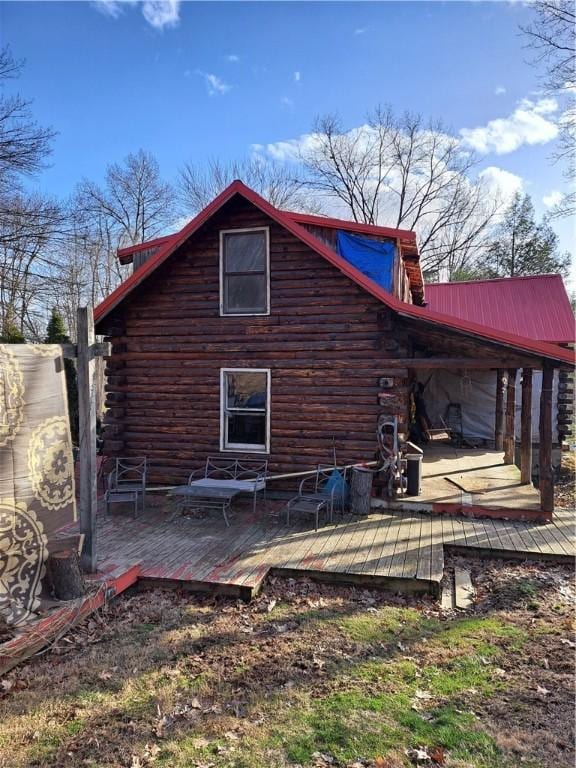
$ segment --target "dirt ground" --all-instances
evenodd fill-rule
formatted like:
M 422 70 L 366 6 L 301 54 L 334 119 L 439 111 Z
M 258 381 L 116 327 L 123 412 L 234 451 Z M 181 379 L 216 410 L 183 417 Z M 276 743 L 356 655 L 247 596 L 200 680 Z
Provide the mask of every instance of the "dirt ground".
M 376 766 L 380 768 L 419 765 L 491 767 L 528 765 L 555 768 L 574 765 L 574 587 L 572 569 L 548 564 L 467 560 L 478 593 L 470 611 L 443 613 L 434 601 L 341 587 L 320 586 L 306 580 L 273 579 L 252 604 L 157 590 L 122 596 L 63 638 L 55 648 L 11 672 L 0 683 L 0 765 L 4 768 L 24 766 L 184 766 L 193 768 L 281 766 Z
M 576 466 L 576 455 L 573 453 L 568 453 L 563 456 L 559 473 L 559 475 L 556 480 L 555 493 L 555 506 L 561 508 L 574 509 L 576 498 L 575 488 Z

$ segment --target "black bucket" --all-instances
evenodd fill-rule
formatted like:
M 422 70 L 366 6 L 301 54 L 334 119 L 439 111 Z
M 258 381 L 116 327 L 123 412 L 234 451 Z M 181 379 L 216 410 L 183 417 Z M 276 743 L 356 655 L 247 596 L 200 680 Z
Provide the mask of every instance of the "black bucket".
M 414 496 L 419 496 L 421 493 L 422 467 L 422 454 L 406 454 L 407 466 L 407 495 Z

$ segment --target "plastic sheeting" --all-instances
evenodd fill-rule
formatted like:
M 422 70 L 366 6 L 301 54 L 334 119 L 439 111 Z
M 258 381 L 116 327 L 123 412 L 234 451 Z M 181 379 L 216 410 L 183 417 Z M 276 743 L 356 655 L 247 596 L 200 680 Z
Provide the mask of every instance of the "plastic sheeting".
M 444 418 L 446 407 L 449 403 L 460 403 L 462 407 L 463 435 L 467 437 L 492 441 L 494 437 L 496 378 L 496 371 L 452 371 L 440 370 L 434 372 L 425 390 L 424 395 L 428 413 L 434 425 L 440 424 L 440 417 Z M 540 371 L 533 371 L 532 424 L 533 441 L 539 441 L 539 404 L 542 375 Z M 515 429 L 517 440 L 520 436 L 521 392 L 521 372 L 517 376 Z M 553 393 L 553 440 L 557 442 L 557 409 L 558 377 L 555 375 Z M 417 380 L 425 384 L 431 373 L 421 370 L 417 375 Z
M 395 249 L 394 243 L 389 241 L 383 242 L 377 241 L 357 235 L 341 231 L 337 232 L 337 245 L 339 254 L 351 264 L 387 291 L 392 292 Z

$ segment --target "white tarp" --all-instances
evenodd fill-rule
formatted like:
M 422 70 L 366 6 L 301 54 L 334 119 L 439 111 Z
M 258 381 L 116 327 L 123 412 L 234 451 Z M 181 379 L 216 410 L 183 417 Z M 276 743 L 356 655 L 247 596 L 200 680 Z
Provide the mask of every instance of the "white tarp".
M 459 403 L 462 409 L 463 433 L 465 437 L 494 440 L 496 377 L 496 371 L 456 371 L 438 370 L 433 372 L 424 371 L 417 372 L 417 380 L 425 384 L 432 372 L 432 376 L 425 390 L 424 396 L 429 416 L 434 426 L 440 425 L 440 417 L 444 418 L 447 405 L 451 403 Z M 541 371 L 533 371 L 532 423 L 533 441 L 537 442 L 539 438 L 539 404 L 542 376 Z M 521 371 L 517 377 L 515 432 L 518 440 L 520 437 L 521 389 Z M 553 390 L 553 441 L 557 442 L 557 410 L 558 376 L 555 374 Z

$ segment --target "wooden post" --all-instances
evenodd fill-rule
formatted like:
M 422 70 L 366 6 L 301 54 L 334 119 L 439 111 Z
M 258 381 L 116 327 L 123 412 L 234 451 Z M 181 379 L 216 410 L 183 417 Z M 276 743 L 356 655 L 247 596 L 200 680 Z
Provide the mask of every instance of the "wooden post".
M 532 369 L 524 368 L 522 371 L 522 388 L 521 411 L 521 459 L 520 463 L 521 471 L 521 482 L 524 484 L 530 484 L 532 480 Z
M 552 462 L 552 397 L 554 369 L 546 362 L 543 369 L 540 401 L 539 436 L 539 486 L 542 511 L 552 512 L 554 507 L 554 480 Z
M 517 369 L 508 369 L 507 376 L 506 409 L 503 446 L 504 448 L 504 464 L 514 464 L 515 458 L 515 398 Z
M 498 369 L 496 375 L 496 393 L 495 416 L 495 449 L 499 451 L 503 451 L 504 433 L 504 398 L 506 386 L 506 372 L 502 369 Z
M 96 526 L 97 492 L 95 390 L 94 377 L 94 324 L 92 307 L 79 307 L 77 319 L 77 364 L 79 423 L 80 507 L 79 511 L 80 523 L 80 532 L 85 536 L 81 556 L 81 564 L 84 570 L 91 573 L 96 572 Z

